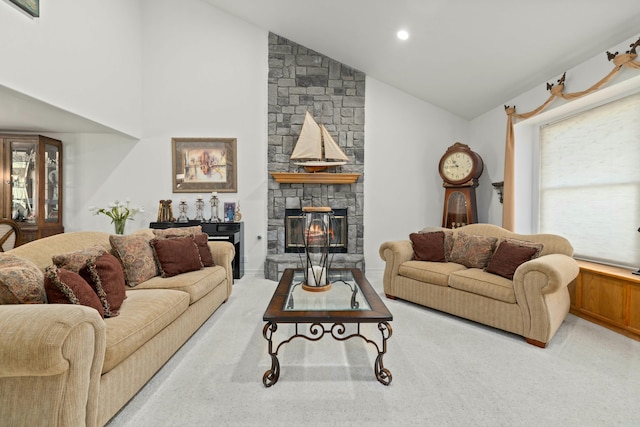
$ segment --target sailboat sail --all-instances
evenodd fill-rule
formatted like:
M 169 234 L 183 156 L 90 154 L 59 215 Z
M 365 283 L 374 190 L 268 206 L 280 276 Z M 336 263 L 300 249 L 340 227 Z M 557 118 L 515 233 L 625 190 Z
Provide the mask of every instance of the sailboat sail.
M 300 135 L 291 156 L 291 160 L 306 160 L 303 162 L 296 162 L 297 165 L 303 166 L 309 171 L 316 172 L 327 168 L 346 164 L 349 159 L 332 137 L 323 125 L 318 125 L 308 111 L 305 117 Z

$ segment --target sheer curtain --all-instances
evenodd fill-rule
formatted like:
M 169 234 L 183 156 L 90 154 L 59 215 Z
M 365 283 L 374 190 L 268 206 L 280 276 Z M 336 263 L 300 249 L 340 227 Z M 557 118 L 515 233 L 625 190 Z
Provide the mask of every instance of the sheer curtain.
M 567 237 L 574 247 L 576 257 L 615 265 L 636 266 L 640 261 L 640 234 L 637 230 L 640 225 L 640 93 L 595 108 L 540 128 L 539 232 L 558 234 Z

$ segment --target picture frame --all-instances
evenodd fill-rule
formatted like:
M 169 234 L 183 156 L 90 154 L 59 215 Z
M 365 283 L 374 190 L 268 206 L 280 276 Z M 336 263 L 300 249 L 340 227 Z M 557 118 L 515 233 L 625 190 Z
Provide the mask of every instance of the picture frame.
M 224 202 L 223 221 L 224 222 L 234 222 L 235 215 L 236 211 L 236 203 L 234 202 Z
M 172 138 L 172 159 L 173 193 L 205 193 L 210 192 L 237 193 L 237 138 Z
M 10 2 L 14 4 L 22 10 L 27 13 L 33 17 L 39 17 L 39 0 L 10 0 Z

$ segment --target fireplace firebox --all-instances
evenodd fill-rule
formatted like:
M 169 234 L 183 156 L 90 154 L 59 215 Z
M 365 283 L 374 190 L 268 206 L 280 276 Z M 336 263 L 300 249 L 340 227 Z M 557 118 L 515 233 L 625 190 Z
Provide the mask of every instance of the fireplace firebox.
M 306 216 L 301 209 L 285 209 L 285 253 L 305 253 L 304 239 L 305 223 Z M 332 225 L 331 228 L 332 233 L 329 250 L 330 253 L 347 253 L 348 249 L 347 228 L 348 230 L 347 217 L 347 209 L 333 209 Z

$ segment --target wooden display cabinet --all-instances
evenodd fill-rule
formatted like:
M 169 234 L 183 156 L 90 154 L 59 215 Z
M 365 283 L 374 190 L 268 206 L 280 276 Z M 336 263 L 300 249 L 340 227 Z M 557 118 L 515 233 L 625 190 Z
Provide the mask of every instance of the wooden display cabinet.
M 62 145 L 61 141 L 39 135 L 0 135 L 0 173 L 2 180 L 0 187 L 0 215 L 4 218 L 11 218 L 20 225 L 23 243 L 63 232 L 62 179 Z
M 570 313 L 606 327 L 629 337 L 640 340 L 640 276 L 632 274 L 631 270 L 583 261 L 578 261 L 580 268 L 580 272 L 578 276 L 569 286 L 571 301 Z

